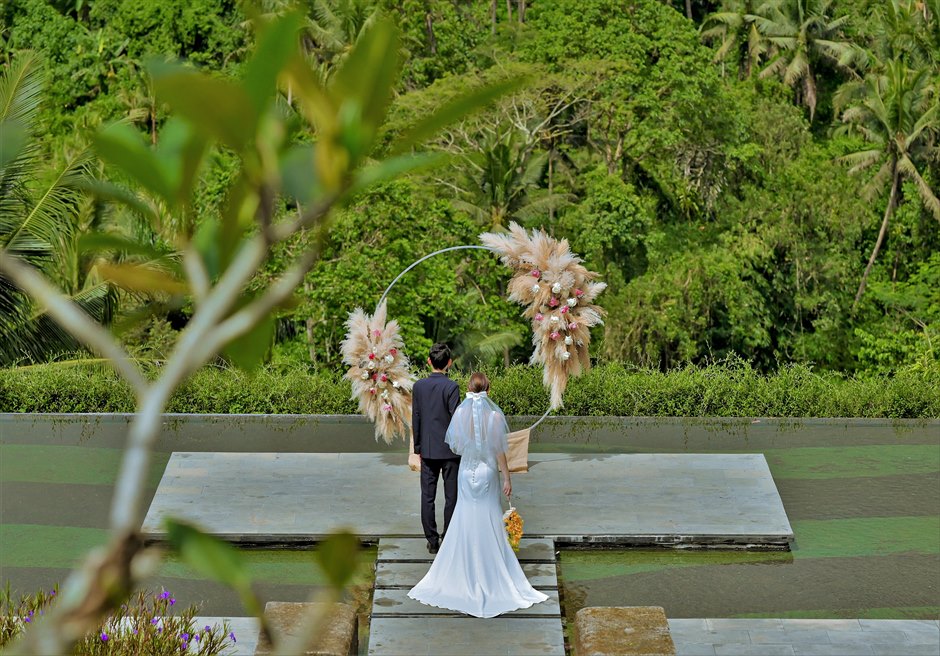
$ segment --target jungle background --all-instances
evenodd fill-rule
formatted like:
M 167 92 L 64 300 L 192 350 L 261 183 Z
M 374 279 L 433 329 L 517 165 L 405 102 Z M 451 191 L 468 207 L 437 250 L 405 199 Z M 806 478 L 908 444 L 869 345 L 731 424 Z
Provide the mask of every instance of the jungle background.
M 342 370 L 339 348 L 347 315 L 354 307 L 372 308 L 395 275 L 417 258 L 443 247 L 477 243 L 477 234 L 516 222 L 568 240 L 609 286 L 599 302 L 609 312 L 591 347 L 595 360 L 617 367 L 666 372 L 690 366 L 773 375 L 786 367 L 854 378 L 938 371 L 940 330 L 940 0 L 727 0 L 723 2 L 634 0 L 317 0 L 300 3 L 308 18 L 301 41 L 306 55 L 325 81 L 369 23 L 382 14 L 395 18 L 402 31 L 406 62 L 383 144 L 450 98 L 495 80 L 523 76 L 521 89 L 433 139 L 426 148 L 447 152 L 446 164 L 370 190 L 337 215 L 321 261 L 271 326 L 267 369 L 336 375 Z M 225 0 L 8 0 L 0 4 L 0 113 L 15 81 L 28 80 L 35 101 L 25 116 L 0 116 L 30 126 L 29 157 L 0 163 L 0 246 L 39 267 L 98 320 L 109 324 L 139 359 L 160 365 L 190 315 L 186 291 L 165 282 L 179 264 L 175 248 L 183 235 L 210 239 L 229 181 L 239 174 L 236 159 L 220 149 L 200 176 L 197 206 L 185 216 L 173 215 L 127 180 L 115 180 L 94 155 L 92 136 L 101 126 L 118 120 L 132 126 L 153 145 L 175 137 L 162 131 L 168 111 L 153 91 L 143 67 L 154 58 L 179 59 L 222 76 L 237 75 L 251 47 L 250 13 L 280 14 L 292 3 L 268 0 L 253 10 Z M 482 364 L 496 369 L 528 361 L 530 329 L 504 294 L 509 274 L 493 256 L 477 251 L 436 257 L 408 274 L 389 297 L 389 313 L 402 324 L 408 352 L 419 362 L 433 341 L 450 341 L 463 368 Z M 0 279 L 0 366 L 23 369 L 51 361 L 66 367 L 87 356 L 9 281 Z M 142 206 L 138 213 L 95 192 L 105 178 L 135 194 Z M 257 287 L 276 277 L 303 236 L 270 262 Z M 289 88 L 280 97 L 283 112 L 295 112 Z M 301 209 L 283 200 L 277 211 L 284 217 Z

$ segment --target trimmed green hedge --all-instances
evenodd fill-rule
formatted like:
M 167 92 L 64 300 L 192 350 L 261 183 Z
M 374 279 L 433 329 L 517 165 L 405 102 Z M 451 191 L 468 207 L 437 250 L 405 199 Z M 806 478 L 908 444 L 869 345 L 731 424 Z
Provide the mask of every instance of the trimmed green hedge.
M 846 378 L 835 373 L 817 373 L 805 365 L 789 365 L 770 375 L 762 375 L 745 363 L 736 361 L 728 363 L 687 367 L 667 372 L 645 371 L 614 364 L 601 365 L 569 385 L 562 414 L 577 416 L 706 416 L 940 418 L 940 369 L 907 370 L 889 377 Z M 206 368 L 196 373 L 182 385 L 169 403 L 168 412 L 193 413 L 357 414 L 357 404 L 351 400 L 349 384 L 336 374 L 265 368 L 251 375 L 229 369 Z M 134 408 L 130 390 L 111 370 L 98 365 L 46 365 L 0 371 L 0 412 L 132 412 Z M 547 394 L 541 383 L 541 369 L 520 366 L 490 372 L 493 396 L 507 414 L 541 414 L 547 406 Z M 467 374 L 456 373 L 455 378 L 465 387 Z

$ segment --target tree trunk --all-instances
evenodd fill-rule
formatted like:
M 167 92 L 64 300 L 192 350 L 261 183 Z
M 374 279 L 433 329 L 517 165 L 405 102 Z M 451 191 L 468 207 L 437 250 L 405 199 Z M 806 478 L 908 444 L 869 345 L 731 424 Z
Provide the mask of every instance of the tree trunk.
M 518 0 L 517 5 L 517 10 L 518 22 L 521 24 L 525 22 L 526 4 L 526 0 Z
M 685 0 L 685 4 L 686 16 L 689 20 L 693 20 L 692 11 L 691 0 Z
M 865 290 L 867 283 L 867 279 L 882 245 L 889 223 L 890 218 L 896 205 L 899 182 L 899 174 L 897 168 L 896 159 L 893 163 L 893 177 L 891 190 L 887 207 L 884 216 L 877 240 L 861 280 L 860 285 L 853 303 L 852 310 L 854 312 Z
M 511 24 L 512 20 L 512 0 L 506 0 L 507 14 L 507 24 Z
M 490 14 L 491 12 L 491 33 L 495 34 L 496 30 L 497 16 L 497 0 L 492 0 L 491 3 Z
M 803 79 L 804 93 L 804 101 L 809 109 L 810 115 L 810 123 L 813 122 L 817 101 L 816 85 L 812 69 L 810 68 Z
M 550 197 L 553 193 L 553 174 L 554 152 L 553 146 L 549 151 L 548 156 L 548 193 Z M 549 224 L 553 223 L 554 219 L 554 207 L 549 204 Z
M 425 19 L 426 29 L 430 52 L 433 56 L 437 54 L 437 47 L 433 24 L 433 17 L 432 13 L 429 9 L 426 13 Z

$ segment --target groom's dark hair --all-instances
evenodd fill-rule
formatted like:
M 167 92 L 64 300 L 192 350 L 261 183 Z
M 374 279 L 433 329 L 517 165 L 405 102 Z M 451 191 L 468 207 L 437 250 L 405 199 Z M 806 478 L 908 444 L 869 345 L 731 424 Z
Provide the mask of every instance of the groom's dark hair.
M 447 366 L 452 357 L 450 347 L 444 343 L 436 343 L 431 348 L 429 352 L 429 358 L 433 367 L 433 368 L 441 370 Z

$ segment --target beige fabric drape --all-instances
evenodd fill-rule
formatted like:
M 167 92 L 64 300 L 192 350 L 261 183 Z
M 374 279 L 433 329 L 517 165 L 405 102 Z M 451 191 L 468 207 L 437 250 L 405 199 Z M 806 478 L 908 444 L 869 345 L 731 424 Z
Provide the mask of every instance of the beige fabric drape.
M 509 448 L 507 459 L 511 473 L 526 473 L 528 470 L 528 453 L 530 434 L 529 428 L 509 433 L 507 437 Z M 413 433 L 410 436 L 408 452 L 408 465 L 411 470 L 415 472 L 420 472 L 420 457 L 414 453 L 414 442 Z

